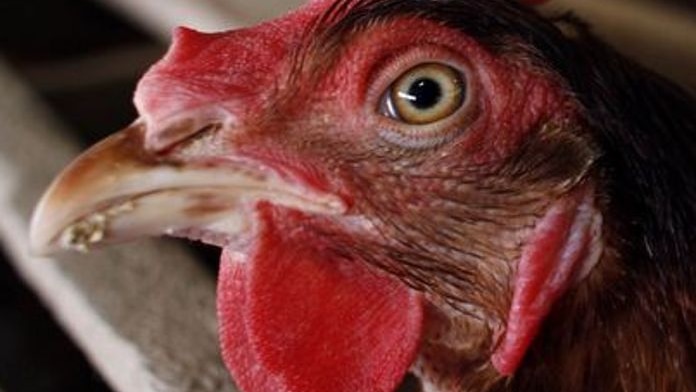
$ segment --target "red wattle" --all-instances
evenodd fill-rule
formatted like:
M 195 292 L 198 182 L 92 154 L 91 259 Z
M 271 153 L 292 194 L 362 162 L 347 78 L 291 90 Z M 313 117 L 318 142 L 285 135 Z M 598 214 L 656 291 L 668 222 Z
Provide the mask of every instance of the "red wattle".
M 322 251 L 303 244 L 291 243 L 276 232 L 272 225 L 266 225 L 256 251 L 250 259 L 228 252 L 223 253 L 220 274 L 218 301 L 223 357 L 238 385 L 245 392 L 319 392 L 392 391 L 397 388 L 414 359 L 419 346 L 423 321 L 423 306 L 421 297 L 393 278 L 375 274 L 360 262 L 322 255 Z
M 268 374 L 262 367 L 258 366 L 259 360 L 249 344 L 249 333 L 243 311 L 248 305 L 247 288 L 248 264 L 244 256 L 228 252 L 224 250 L 222 255 L 220 265 L 217 299 L 219 331 L 221 344 L 222 356 L 236 383 L 244 392 L 261 391 L 282 391 L 282 381 Z

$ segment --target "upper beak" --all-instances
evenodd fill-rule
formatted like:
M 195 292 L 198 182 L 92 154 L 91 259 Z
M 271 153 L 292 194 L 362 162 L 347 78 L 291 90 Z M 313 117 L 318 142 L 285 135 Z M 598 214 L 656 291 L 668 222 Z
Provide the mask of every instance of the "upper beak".
M 97 244 L 120 242 L 147 235 L 171 234 L 183 230 L 208 231 L 224 239 L 212 240 L 219 243 L 234 238 L 251 228 L 251 204 L 260 200 L 267 200 L 275 204 L 314 213 L 337 214 L 344 211 L 343 202 L 336 196 L 316 191 L 296 181 L 280 176 L 270 169 L 230 157 L 219 164 L 188 164 L 148 151 L 144 144 L 145 125 L 136 123 L 95 145 L 75 160 L 58 176 L 39 202 L 31 222 L 30 239 L 32 251 L 38 254 L 46 254 L 61 249 L 85 250 Z

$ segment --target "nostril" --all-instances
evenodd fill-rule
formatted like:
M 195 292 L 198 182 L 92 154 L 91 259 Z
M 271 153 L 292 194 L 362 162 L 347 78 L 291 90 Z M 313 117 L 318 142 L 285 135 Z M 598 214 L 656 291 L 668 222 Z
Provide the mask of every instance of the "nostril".
M 148 135 L 147 141 L 146 143 L 149 150 L 159 152 L 167 149 L 172 145 L 186 139 L 200 131 L 197 126 L 195 119 L 187 118 L 169 124 L 164 128 L 151 131 Z
M 153 151 L 159 154 L 171 154 L 185 150 L 189 150 L 194 146 L 200 145 L 200 141 L 213 139 L 215 135 L 222 127 L 222 125 L 218 123 L 213 123 L 211 124 L 207 124 L 201 127 L 185 128 L 172 127 L 162 131 L 164 133 L 169 133 L 169 138 L 167 143 L 162 143 L 158 149 Z
M 217 156 L 221 156 L 224 150 L 220 148 L 220 144 L 218 136 L 218 131 L 222 128 L 220 124 L 209 124 L 192 135 L 176 144 L 172 145 L 169 149 L 170 154 L 174 154 L 181 158 L 187 157 L 194 158 L 199 158 Z
M 198 108 L 161 120 L 152 120 L 146 121 L 147 130 L 145 140 L 146 149 L 155 153 L 163 153 L 168 151 L 174 146 L 193 138 L 198 134 L 227 127 L 233 126 L 230 115 L 220 109 L 214 108 Z

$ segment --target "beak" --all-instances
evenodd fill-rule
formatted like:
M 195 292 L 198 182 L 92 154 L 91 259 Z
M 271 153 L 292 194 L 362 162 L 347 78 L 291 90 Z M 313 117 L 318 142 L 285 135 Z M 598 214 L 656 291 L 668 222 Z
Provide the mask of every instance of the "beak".
M 342 214 L 346 206 L 337 196 L 316 191 L 300 183 L 279 175 L 270 169 L 232 157 L 225 157 L 224 163 L 206 164 L 185 163 L 148 151 L 145 147 L 145 125 L 136 123 L 92 147 L 73 162 L 58 176 L 39 202 L 32 219 L 30 233 L 30 244 L 34 253 L 43 255 L 63 249 L 86 251 L 93 246 L 127 241 L 138 237 L 187 232 L 222 246 L 253 229 L 253 204 L 262 200 L 311 213 L 328 214 Z

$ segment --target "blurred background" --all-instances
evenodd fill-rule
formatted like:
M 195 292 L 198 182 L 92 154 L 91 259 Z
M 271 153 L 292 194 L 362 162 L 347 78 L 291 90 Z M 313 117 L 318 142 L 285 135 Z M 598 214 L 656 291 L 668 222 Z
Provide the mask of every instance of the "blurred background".
M 11 94 L 19 89 L 35 110 L 36 116 L 50 116 L 53 123 L 60 124 L 60 138 L 79 149 L 128 124 L 137 116 L 131 103 L 132 91 L 139 76 L 164 53 L 172 26 L 182 24 L 209 31 L 247 25 L 283 12 L 302 1 L 189 0 L 0 0 L 0 96 L 10 105 L 15 98 Z M 41 300 L 32 292 L 32 275 L 23 270 L 16 251 L 16 237 L 10 237 L 6 226 L 0 235 L 0 391 L 108 391 L 114 383 L 104 379 L 78 347 L 87 345 L 75 330 L 68 336 L 54 319 L 52 307 L 44 307 L 46 292 Z M 598 33 L 613 43 L 623 52 L 694 91 L 696 87 L 696 0 L 553 0 L 543 11 L 552 13 L 572 9 L 595 25 Z M 9 149 L 22 146 L 20 130 L 7 121 L 0 110 L 0 143 Z M 184 250 L 201 263 L 211 282 L 215 272 L 217 256 L 210 250 L 192 245 Z M 45 168 L 48 179 L 59 167 Z M 30 206 L 37 200 L 28 197 L 21 206 Z M 0 163 L 10 159 L 0 151 Z M 36 184 L 37 193 L 46 184 Z M 76 334 L 80 343 L 72 343 Z

